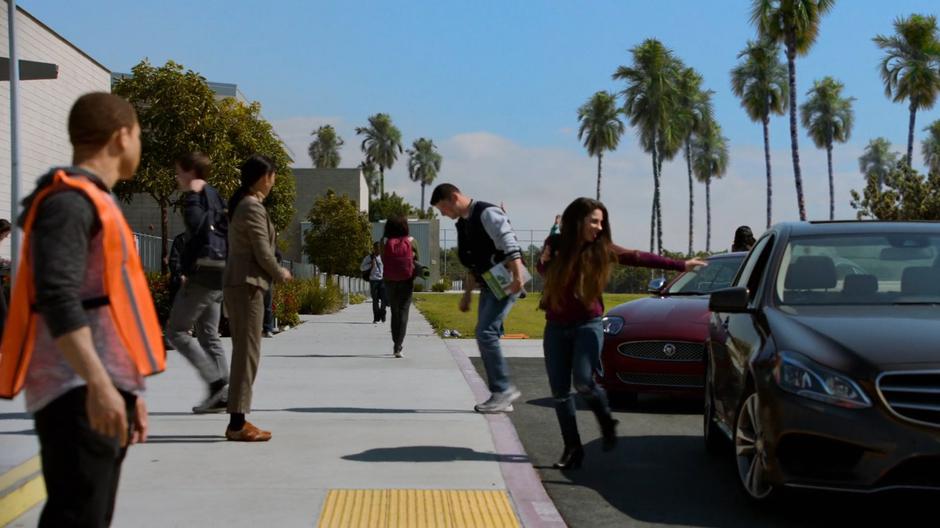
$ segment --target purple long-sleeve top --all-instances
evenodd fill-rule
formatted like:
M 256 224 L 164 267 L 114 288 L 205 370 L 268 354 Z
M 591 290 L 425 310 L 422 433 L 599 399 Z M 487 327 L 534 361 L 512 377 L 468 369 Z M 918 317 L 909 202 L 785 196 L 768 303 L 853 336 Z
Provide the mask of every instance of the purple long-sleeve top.
M 559 310 L 555 310 L 546 306 L 546 320 L 564 324 L 576 323 L 600 317 L 605 311 L 602 297 L 596 299 L 588 306 L 576 297 L 573 283 L 566 287 Z M 681 271 L 685 271 L 685 262 L 637 250 L 633 250 L 613 245 L 613 250 L 620 265 Z M 539 261 L 537 268 L 538 272 L 544 276 L 548 265 Z

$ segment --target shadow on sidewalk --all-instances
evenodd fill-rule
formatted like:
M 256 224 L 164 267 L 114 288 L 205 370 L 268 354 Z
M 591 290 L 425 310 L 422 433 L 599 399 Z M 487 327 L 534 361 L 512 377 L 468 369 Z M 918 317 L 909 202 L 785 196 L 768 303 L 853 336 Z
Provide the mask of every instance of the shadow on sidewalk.
M 164 444 L 181 443 L 204 443 L 227 442 L 225 436 L 221 435 L 148 435 L 146 443 Z
M 469 410 L 433 409 L 392 409 L 345 407 L 311 407 L 309 408 L 264 409 L 253 409 L 253 412 L 288 412 L 311 413 L 360 414 L 477 414 L 475 411 Z
M 13 413 L 0 413 L 0 420 L 13 420 L 24 419 L 22 420 L 32 419 L 31 415 L 25 412 L 15 412 Z
M 441 446 L 411 446 L 407 447 L 385 448 L 372 449 L 353 455 L 345 455 L 342 459 L 365 462 L 441 462 L 474 461 L 522 463 L 529 463 L 528 457 L 524 455 L 500 454 L 479 452 L 469 448 Z
M 313 354 L 291 355 L 265 355 L 265 357 L 292 358 L 366 358 L 389 359 L 397 359 L 390 354 L 355 355 L 357 354 Z
M 701 415 L 703 405 L 702 400 L 673 398 L 666 396 L 651 395 L 647 397 L 643 395 L 638 401 L 624 405 L 615 402 L 611 402 L 612 411 L 645 414 L 682 415 Z M 544 397 L 529 400 L 525 403 L 536 406 L 550 408 L 554 408 L 555 400 L 550 397 Z M 575 396 L 577 410 L 589 410 L 589 408 L 581 397 Z
M 32 436 L 36 436 L 36 432 L 35 429 L 26 429 L 28 430 L 14 431 L 10 431 L 0 432 L 0 435 L 15 435 Z

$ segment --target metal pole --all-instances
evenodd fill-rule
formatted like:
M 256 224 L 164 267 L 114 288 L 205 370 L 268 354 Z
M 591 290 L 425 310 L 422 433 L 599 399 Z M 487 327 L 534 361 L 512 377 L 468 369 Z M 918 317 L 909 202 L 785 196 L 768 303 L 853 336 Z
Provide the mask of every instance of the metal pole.
M 8 0 L 8 24 L 10 77 L 11 161 L 11 194 L 10 221 L 14 226 L 11 232 L 11 285 L 15 279 L 18 262 L 20 238 L 19 230 L 15 227 L 19 211 L 20 180 L 19 173 L 19 155 L 18 96 L 19 69 L 18 58 L 16 51 L 16 33 L 15 29 L 16 9 L 16 0 Z

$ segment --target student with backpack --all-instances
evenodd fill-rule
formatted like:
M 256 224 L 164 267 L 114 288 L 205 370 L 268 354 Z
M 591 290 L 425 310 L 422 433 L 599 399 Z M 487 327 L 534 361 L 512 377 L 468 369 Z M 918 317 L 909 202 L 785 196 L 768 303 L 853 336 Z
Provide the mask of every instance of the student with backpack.
M 402 357 L 402 345 L 406 332 L 414 285 L 415 263 L 417 259 L 417 253 L 413 238 L 409 236 L 407 218 L 399 216 L 388 219 L 384 228 L 382 258 L 384 265 L 383 278 L 388 296 L 389 305 L 391 312 L 391 328 L 393 343 L 393 354 L 397 359 Z
M 166 327 L 166 339 L 195 367 L 208 388 L 208 396 L 191 410 L 196 414 L 226 411 L 229 368 L 218 332 L 222 302 L 222 274 L 226 264 L 228 223 L 225 205 L 217 190 L 206 183 L 211 167 L 210 161 L 204 154 L 192 153 L 177 159 L 176 176 L 182 194 L 183 216 L 188 240 L 181 257 L 182 283 L 173 303 Z M 194 329 L 195 337 L 189 334 L 189 329 Z
M 386 321 L 388 301 L 383 279 L 384 275 L 384 267 L 381 255 L 382 251 L 382 244 L 374 241 L 371 253 L 364 258 L 361 264 L 360 269 L 363 279 L 369 282 L 373 308 L 373 324 Z

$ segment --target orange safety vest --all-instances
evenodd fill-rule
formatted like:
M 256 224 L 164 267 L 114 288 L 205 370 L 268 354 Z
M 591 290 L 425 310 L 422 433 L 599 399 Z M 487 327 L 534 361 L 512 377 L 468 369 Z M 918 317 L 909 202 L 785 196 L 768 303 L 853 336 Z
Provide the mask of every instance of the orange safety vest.
M 13 290 L 2 342 L 0 346 L 0 397 L 13 398 L 22 389 L 36 342 L 37 320 L 41 316 L 35 309 L 35 285 L 30 252 L 31 232 L 40 203 L 49 194 L 66 189 L 75 189 L 85 194 L 96 208 L 102 231 L 103 257 L 103 299 L 95 299 L 96 303 L 107 305 L 107 314 L 113 322 L 123 347 L 143 377 L 161 372 L 165 369 L 166 352 L 156 312 L 147 281 L 137 252 L 133 235 L 120 209 L 110 195 L 85 178 L 68 176 L 62 169 L 54 174 L 52 184 L 37 193 L 26 216 L 20 261 Z

